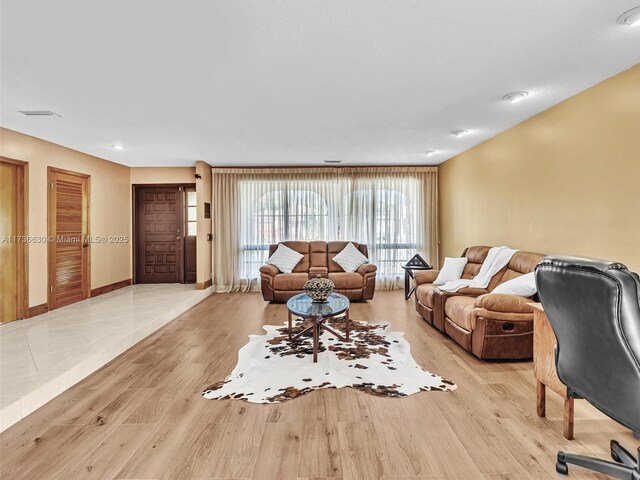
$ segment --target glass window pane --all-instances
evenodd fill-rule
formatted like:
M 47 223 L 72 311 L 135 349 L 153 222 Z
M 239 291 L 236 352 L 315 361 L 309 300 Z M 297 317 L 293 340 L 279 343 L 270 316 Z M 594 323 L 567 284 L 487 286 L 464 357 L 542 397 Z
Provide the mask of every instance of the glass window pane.
M 196 208 L 198 207 L 193 206 L 189 206 L 188 209 L 187 221 L 193 221 L 197 220 L 197 215 Z
M 187 194 L 187 205 L 189 206 L 193 206 L 197 205 L 196 194 L 196 192 L 194 191 L 188 191 Z
M 195 222 L 188 222 L 187 227 L 187 235 L 190 236 L 196 236 L 197 234 L 197 223 Z

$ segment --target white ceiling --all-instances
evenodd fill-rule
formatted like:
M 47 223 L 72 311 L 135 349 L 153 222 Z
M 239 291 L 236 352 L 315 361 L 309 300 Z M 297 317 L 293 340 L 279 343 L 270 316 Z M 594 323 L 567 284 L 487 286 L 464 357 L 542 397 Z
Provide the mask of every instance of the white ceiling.
M 640 61 L 640 28 L 617 25 L 617 16 L 640 4 L 640 0 L 292 0 L 288 1 L 228 0 L 1 0 L 1 125 L 119 163 L 134 166 L 192 165 L 199 158 L 213 165 L 315 165 L 327 160 L 343 160 L 344 164 L 437 164 Z M 530 96 L 515 106 L 500 100 L 504 94 L 519 90 L 529 90 Z M 24 117 L 17 110 L 54 110 L 63 117 Z M 454 129 L 470 129 L 470 135 L 458 139 L 448 134 Z M 440 153 L 427 158 L 421 152 L 436 148 Z M 128 146 L 123 152 L 110 148 L 118 142 Z

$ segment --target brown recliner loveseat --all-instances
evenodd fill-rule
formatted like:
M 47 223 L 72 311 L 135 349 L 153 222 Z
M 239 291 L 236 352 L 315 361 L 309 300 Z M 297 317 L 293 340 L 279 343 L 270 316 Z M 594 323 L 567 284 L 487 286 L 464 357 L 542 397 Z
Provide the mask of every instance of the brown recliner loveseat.
M 453 293 L 443 291 L 433 284 L 439 272 L 435 270 L 416 273 L 416 309 L 425 320 L 450 337 L 468 351 L 482 359 L 532 359 L 533 349 L 533 299 L 514 295 L 490 293 L 499 285 L 509 280 L 533 271 L 544 255 L 528 252 L 518 251 L 513 256 L 507 266 L 494 275 L 486 289 L 465 288 Z M 485 246 L 474 246 L 466 249 L 463 254 L 469 260 L 463 271 L 462 279 L 472 279 L 477 275 L 491 247 Z
M 352 243 L 364 256 L 368 257 L 367 245 L 354 242 L 335 241 L 331 242 L 319 241 L 286 241 L 282 244 L 304 255 L 291 273 L 281 273 L 276 266 L 267 264 L 260 267 L 261 289 L 264 300 L 275 302 L 285 302 L 293 296 L 304 291 L 303 288 L 306 281 L 319 275 L 329 278 L 335 285 L 335 291 L 344 295 L 352 301 L 360 301 L 373 299 L 377 267 L 369 263 L 360 266 L 356 272 L 346 272 L 332 259 L 343 250 L 348 243 Z M 273 243 L 269 248 L 269 256 L 273 255 L 278 245 Z

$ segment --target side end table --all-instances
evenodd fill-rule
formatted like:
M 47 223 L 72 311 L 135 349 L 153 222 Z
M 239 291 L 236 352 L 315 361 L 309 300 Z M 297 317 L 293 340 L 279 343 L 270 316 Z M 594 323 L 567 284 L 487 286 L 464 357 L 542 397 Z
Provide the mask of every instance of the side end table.
M 537 383 L 537 415 L 544 418 L 546 414 L 546 388 L 550 389 L 562 397 L 564 401 L 564 436 L 569 440 L 574 439 L 574 399 L 568 395 L 566 386 L 558 378 L 555 362 L 555 350 L 557 342 L 555 335 L 541 304 L 532 304 L 534 311 L 534 373 Z
M 404 288 L 405 300 L 409 299 L 415 290 L 416 286 L 414 282 L 411 281 L 414 279 L 414 271 L 421 271 L 430 270 L 434 269 L 430 266 L 413 266 L 403 265 L 402 267 L 405 273 L 404 276 Z

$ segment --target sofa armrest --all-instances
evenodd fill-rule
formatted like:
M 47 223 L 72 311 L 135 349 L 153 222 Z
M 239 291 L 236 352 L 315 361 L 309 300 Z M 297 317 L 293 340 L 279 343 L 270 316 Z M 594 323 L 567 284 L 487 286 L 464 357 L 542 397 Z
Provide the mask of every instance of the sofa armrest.
M 418 271 L 414 273 L 414 278 L 416 285 L 427 284 L 432 284 L 435 280 L 440 272 L 437 270 L 427 270 L 423 271 Z
M 356 271 L 358 273 L 362 275 L 364 275 L 368 273 L 375 273 L 377 270 L 377 266 L 373 264 L 368 263 L 360 266 Z
M 535 302 L 528 298 L 510 294 L 497 294 L 491 293 L 479 296 L 476 300 L 474 306 L 477 308 L 481 308 L 490 311 L 508 313 L 522 313 L 533 314 L 532 304 Z
M 273 265 L 267 264 L 261 266 L 259 270 L 261 274 L 265 274 L 273 277 L 279 273 L 280 273 L 279 269 Z

